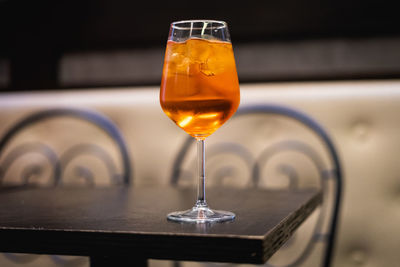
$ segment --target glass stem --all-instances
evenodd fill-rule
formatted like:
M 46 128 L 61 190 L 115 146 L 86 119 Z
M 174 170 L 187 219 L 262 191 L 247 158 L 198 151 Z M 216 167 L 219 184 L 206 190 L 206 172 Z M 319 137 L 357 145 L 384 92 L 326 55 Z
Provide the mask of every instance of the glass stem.
M 198 164 L 198 186 L 197 199 L 196 206 L 199 207 L 207 207 L 207 205 L 205 197 L 205 140 L 204 138 L 200 139 L 200 137 L 197 141 Z

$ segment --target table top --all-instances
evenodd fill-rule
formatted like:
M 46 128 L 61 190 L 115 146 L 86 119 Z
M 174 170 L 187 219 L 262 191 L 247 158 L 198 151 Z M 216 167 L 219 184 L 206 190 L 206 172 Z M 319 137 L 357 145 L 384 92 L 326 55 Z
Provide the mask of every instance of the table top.
M 312 212 L 322 202 L 322 194 L 319 190 L 289 191 L 255 189 L 207 188 L 207 201 L 211 208 L 233 211 L 238 217 L 232 222 L 205 224 L 192 224 L 171 222 L 166 219 L 167 212 L 191 208 L 195 201 L 197 191 L 193 188 L 176 188 L 165 186 L 159 187 L 61 188 L 33 188 L 17 190 L 1 190 L 0 195 L 0 251 L 5 252 L 74 255 L 129 255 L 143 258 L 246 263 L 263 264 L 292 234 L 295 230 Z

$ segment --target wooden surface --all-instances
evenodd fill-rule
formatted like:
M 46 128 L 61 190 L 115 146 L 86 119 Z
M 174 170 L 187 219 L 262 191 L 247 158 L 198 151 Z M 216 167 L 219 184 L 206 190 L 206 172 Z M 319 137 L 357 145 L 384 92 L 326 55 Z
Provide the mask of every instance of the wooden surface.
M 116 255 L 142 258 L 249 263 L 263 263 L 290 237 L 293 232 L 321 202 L 322 196 L 320 192 L 311 190 L 294 192 L 280 191 L 269 191 L 258 189 L 207 189 L 207 200 L 211 208 L 228 210 L 236 213 L 237 217 L 235 221 L 227 223 L 205 224 L 183 224 L 167 221 L 166 216 L 168 212 L 190 208 L 195 202 L 195 188 L 180 189 L 169 187 L 119 188 L 71 188 L 25 189 L 0 192 L 0 252 L 14 252 L 94 256 L 99 255 Z

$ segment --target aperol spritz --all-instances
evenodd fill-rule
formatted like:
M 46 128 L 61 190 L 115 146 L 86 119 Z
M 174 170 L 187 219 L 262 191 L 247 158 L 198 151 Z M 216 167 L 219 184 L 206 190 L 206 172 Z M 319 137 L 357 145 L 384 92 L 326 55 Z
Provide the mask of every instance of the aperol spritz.
M 168 219 L 177 221 L 190 222 L 209 222 L 233 220 L 235 216 L 232 212 L 212 210 L 208 207 L 205 198 L 205 149 L 204 140 L 228 120 L 235 112 L 239 106 L 240 98 L 239 84 L 231 41 L 226 23 L 221 21 L 207 20 L 189 20 L 176 22 L 171 24 L 165 55 L 160 92 L 160 103 L 163 110 L 177 125 L 197 140 L 199 181 L 197 202 L 193 208 L 189 210 L 170 213 Z

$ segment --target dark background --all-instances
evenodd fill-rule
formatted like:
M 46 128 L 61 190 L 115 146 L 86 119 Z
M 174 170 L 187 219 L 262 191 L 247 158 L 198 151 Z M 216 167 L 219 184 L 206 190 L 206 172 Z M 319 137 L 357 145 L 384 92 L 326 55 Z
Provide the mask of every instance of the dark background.
M 125 80 L 99 83 L 81 82 L 72 86 L 64 85 L 60 80 L 60 60 L 68 54 L 94 52 L 105 54 L 115 51 L 139 51 L 150 48 L 164 49 L 170 23 L 175 20 L 204 18 L 224 20 L 228 23 L 233 43 L 240 50 L 254 43 L 262 45 L 259 51 L 271 51 L 271 44 L 275 44 L 274 49 L 282 55 L 274 58 L 277 65 L 283 66 L 279 74 L 257 62 L 258 69 L 266 69 L 257 75 L 246 75 L 246 58 L 237 59 L 240 80 L 246 82 L 273 81 L 350 79 L 383 79 L 400 77 L 400 66 L 396 64 L 400 48 L 396 45 L 400 37 L 400 20 L 395 2 L 389 1 L 344 1 L 289 0 L 275 1 L 205 1 L 167 2 L 112 0 L 52 1 L 42 0 L 30 1 L 0 0 L 0 59 L 8 63 L 8 82 L 2 91 L 53 89 L 74 87 L 127 86 L 159 83 L 159 79 L 154 78 Z M 324 72 L 312 71 L 305 72 L 290 70 L 292 62 L 285 57 L 286 49 L 293 49 L 293 44 L 305 44 L 295 46 L 298 55 L 308 51 L 326 51 L 327 47 L 344 58 L 359 47 L 368 46 L 368 52 L 359 55 L 358 64 L 349 71 L 335 67 L 333 71 Z M 328 54 L 324 52 L 312 56 L 315 69 L 330 60 L 323 57 Z M 338 39 L 342 44 L 358 44 L 345 46 L 345 52 L 338 52 L 331 47 L 338 47 Z M 297 60 L 299 71 L 303 66 Z M 341 59 L 341 66 L 347 63 Z M 286 63 L 288 71 L 284 71 Z M 374 59 L 368 61 L 365 57 Z M 381 44 L 390 48 L 385 49 Z

